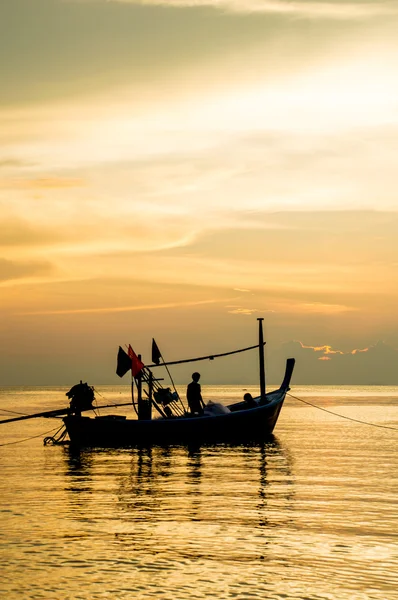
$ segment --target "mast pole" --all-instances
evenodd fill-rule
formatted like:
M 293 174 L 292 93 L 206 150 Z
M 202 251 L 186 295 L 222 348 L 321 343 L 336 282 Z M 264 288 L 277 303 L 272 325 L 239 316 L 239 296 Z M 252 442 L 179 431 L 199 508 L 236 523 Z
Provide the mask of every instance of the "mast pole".
M 264 353 L 263 327 L 262 323 L 264 319 L 262 318 L 258 318 L 259 326 L 259 363 L 260 385 L 260 395 L 261 399 L 265 398 L 266 393 L 265 376 Z
M 143 403 L 142 396 L 142 371 L 139 371 L 137 375 L 136 374 L 137 394 L 138 419 L 140 420 L 143 418 L 142 415 L 142 401 Z M 141 354 L 138 354 L 138 360 L 141 361 Z
M 147 402 L 148 406 L 147 408 L 148 408 L 146 417 L 150 419 L 152 418 L 152 411 L 153 391 L 153 374 L 150 370 L 149 376 L 148 389 L 149 394 Z
M 131 397 L 132 403 L 134 410 L 138 417 L 138 409 L 135 401 L 134 394 L 134 378 L 131 372 Z

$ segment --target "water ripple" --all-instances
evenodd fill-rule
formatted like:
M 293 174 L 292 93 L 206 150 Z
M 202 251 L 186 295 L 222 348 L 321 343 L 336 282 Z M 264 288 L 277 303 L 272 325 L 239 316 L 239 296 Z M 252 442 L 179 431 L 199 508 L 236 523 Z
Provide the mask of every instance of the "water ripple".
M 44 448 L 37 439 L 23 445 L 1 448 L 0 465 L 3 475 L 0 485 L 1 509 L 2 590 L 7 600 L 44 599 L 71 600 L 116 599 L 121 600 L 160 598 L 167 600 L 219 599 L 322 600 L 398 600 L 398 556 L 396 510 L 398 460 L 391 436 L 379 429 L 365 434 L 362 426 L 344 422 L 337 426 L 332 417 L 317 416 L 292 404 L 283 410 L 275 439 L 261 447 L 158 448 L 139 450 L 69 452 L 68 448 Z M 383 397 L 383 405 L 360 406 L 362 418 L 396 419 L 398 407 L 395 401 L 386 411 L 387 397 Z M 40 425 L 24 421 L 23 429 L 6 435 L 26 437 L 40 432 Z M 354 411 L 353 401 L 344 408 Z

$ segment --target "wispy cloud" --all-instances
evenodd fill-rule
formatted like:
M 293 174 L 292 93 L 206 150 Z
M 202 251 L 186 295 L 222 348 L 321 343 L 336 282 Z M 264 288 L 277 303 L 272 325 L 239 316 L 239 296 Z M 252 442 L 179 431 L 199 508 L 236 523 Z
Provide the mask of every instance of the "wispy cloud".
M 0 159 L 0 169 L 5 169 L 19 167 L 28 165 L 32 164 L 29 162 L 15 158 L 6 158 Z
M 183 7 L 189 7 L 193 8 L 208 7 L 239 13 L 266 13 L 288 15 L 307 18 L 352 19 L 370 18 L 382 15 L 397 14 L 398 10 L 396 2 L 348 2 L 318 1 L 308 2 L 304 0 L 293 1 L 285 0 L 109 0 L 117 3 L 156 6 Z
M 251 308 L 235 307 L 231 307 L 231 309 L 227 312 L 231 314 L 247 315 L 249 316 L 255 313 L 257 313 L 260 311 L 257 309 Z
M 331 346 L 327 345 L 321 346 L 310 346 L 304 345 L 301 341 L 300 343 L 301 347 L 305 349 L 310 349 L 314 351 L 315 352 L 322 352 L 325 354 L 343 354 L 345 353 L 339 350 L 333 350 Z
M 39 246 L 47 246 L 51 244 L 57 243 L 70 237 L 67 232 L 63 232 L 59 227 L 55 232 L 53 229 L 30 223 L 25 219 L 16 219 L 4 218 L 0 223 L 0 247 L 4 253 L 4 248 L 11 248 L 19 246 L 26 247 L 30 246 L 30 252 L 32 252 L 32 247 Z
M 53 266 L 48 261 L 14 261 L 2 258 L 0 258 L 0 282 L 4 283 L 5 282 L 44 275 L 49 275 L 53 270 Z
M 398 353 L 396 347 L 381 341 L 360 350 L 356 349 L 347 351 L 335 350 L 328 344 L 321 346 L 311 346 L 297 341 L 285 343 L 284 355 L 295 356 L 299 366 L 297 370 L 295 382 L 305 383 L 309 382 L 353 385 L 357 384 L 368 385 L 397 385 L 397 373 L 396 368 Z M 323 348 L 327 349 L 328 354 L 321 354 Z
M 354 310 L 354 308 L 343 305 L 333 304 L 329 304 L 318 302 L 312 303 L 302 303 L 297 306 L 298 312 L 318 313 L 327 314 L 336 314 Z
M 4 179 L 0 179 L 0 189 L 19 189 L 28 190 L 51 189 L 58 189 L 80 187 L 86 185 L 85 181 L 81 178 L 56 177 L 52 176 L 53 177 L 47 177 L 19 179 L 14 179 L 10 178 Z
M 213 304 L 221 302 L 224 300 L 215 300 L 211 299 L 202 301 L 162 303 L 137 305 L 117 307 L 86 308 L 74 309 L 47 310 L 41 311 L 20 312 L 15 314 L 23 316 L 52 315 L 83 314 L 99 314 L 120 313 L 127 312 L 146 311 L 162 309 L 167 309 L 185 307 L 191 307 L 200 305 Z
M 319 360 L 331 360 L 331 355 L 355 355 L 359 353 L 364 353 L 369 351 L 369 348 L 357 349 L 352 350 L 344 352 L 345 351 L 337 350 L 333 349 L 331 345 L 315 346 L 310 346 L 306 345 L 301 342 L 299 342 L 302 348 L 307 350 L 311 350 L 316 353 L 322 352 L 323 356 L 319 357 Z

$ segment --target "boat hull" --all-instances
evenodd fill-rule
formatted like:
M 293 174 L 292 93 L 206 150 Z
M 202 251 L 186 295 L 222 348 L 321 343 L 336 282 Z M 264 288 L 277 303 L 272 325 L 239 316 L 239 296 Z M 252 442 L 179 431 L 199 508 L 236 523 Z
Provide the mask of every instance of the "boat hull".
M 267 394 L 267 403 L 250 409 L 231 406 L 231 412 L 223 415 L 147 420 L 142 420 L 119 418 L 114 416 L 93 418 L 89 417 L 68 416 L 63 419 L 72 445 L 82 447 L 130 447 L 146 445 L 169 445 L 199 443 L 231 443 L 261 440 L 272 434 L 281 410 L 286 394 L 285 388 Z

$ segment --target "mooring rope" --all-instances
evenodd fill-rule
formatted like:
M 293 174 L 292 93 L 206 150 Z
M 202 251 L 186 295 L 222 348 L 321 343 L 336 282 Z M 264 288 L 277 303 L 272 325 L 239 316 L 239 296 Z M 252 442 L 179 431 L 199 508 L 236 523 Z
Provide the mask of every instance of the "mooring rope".
M 104 399 L 104 401 L 109 403 L 109 402 L 106 397 L 102 394 L 95 388 L 93 388 L 96 396 L 97 394 Z M 95 395 L 95 400 L 96 404 L 95 408 L 93 408 L 95 414 L 97 415 L 96 411 L 98 411 L 98 415 L 100 415 L 100 407 L 98 407 L 97 400 L 97 399 Z
M 289 393 L 287 393 L 288 396 L 320 410 L 347 420 L 379 428 L 388 429 L 398 431 L 398 428 L 377 424 L 372 423 L 357 419 L 352 418 L 335 412 L 329 410 L 314 404 L 301 398 L 295 396 Z
M 22 413 L 20 412 L 14 411 L 7 409 L 1 408 L 0 411 L 3 412 L 13 414 L 19 415 L 26 416 L 26 413 Z
M 43 439 L 43 443 L 45 446 L 48 445 L 60 445 L 67 442 L 64 441 L 65 438 L 67 434 L 67 430 L 65 426 L 63 424 L 54 435 L 55 436 L 47 436 Z M 58 438 L 56 436 L 59 434 Z
M 61 428 L 58 426 L 50 430 L 37 435 L 33 436 L 20 440 L 18 440 L 11 442 L 0 444 L 0 446 L 6 446 L 14 444 L 16 444 L 31 440 L 36 438 L 41 437 L 56 430 L 60 431 L 59 430 L 63 427 L 63 424 Z

